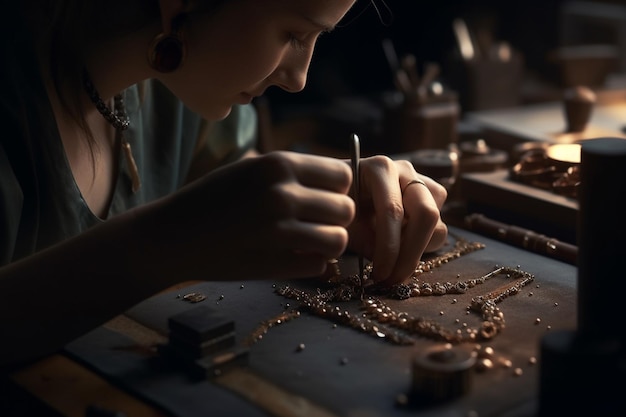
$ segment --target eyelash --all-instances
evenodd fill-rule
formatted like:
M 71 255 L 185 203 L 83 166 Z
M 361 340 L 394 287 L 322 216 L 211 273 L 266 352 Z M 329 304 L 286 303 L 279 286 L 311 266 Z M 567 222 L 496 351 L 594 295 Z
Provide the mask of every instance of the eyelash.
M 306 42 L 301 40 L 292 33 L 289 33 L 289 41 L 293 48 L 299 50 L 303 50 L 307 49 L 308 45 Z
M 289 33 L 289 41 L 294 48 L 298 50 L 304 50 L 308 49 L 311 45 L 308 41 L 304 41 L 300 39 L 292 33 Z M 314 38 L 312 44 L 316 44 L 315 43 L 319 38 L 322 34 L 326 33 L 327 32 L 322 32 Z

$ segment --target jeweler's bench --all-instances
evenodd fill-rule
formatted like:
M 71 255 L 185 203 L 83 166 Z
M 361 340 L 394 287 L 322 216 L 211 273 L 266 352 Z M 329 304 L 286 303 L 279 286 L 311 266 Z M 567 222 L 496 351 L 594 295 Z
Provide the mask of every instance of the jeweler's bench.
M 248 345 L 247 364 L 237 366 L 209 379 L 197 381 L 159 356 L 154 346 L 167 341 L 168 317 L 204 305 L 235 321 L 237 345 L 244 345 L 263 322 L 297 306 L 299 302 L 276 294 L 276 288 L 286 284 L 262 281 L 198 283 L 153 297 L 138 305 L 119 318 L 71 343 L 65 352 L 68 357 L 103 377 L 105 381 L 161 413 L 144 415 L 203 416 L 397 416 L 408 415 L 433 416 L 536 416 L 540 365 L 539 346 L 541 338 L 549 332 L 573 328 L 576 323 L 576 267 L 497 242 L 461 229 L 451 228 L 452 234 L 470 241 L 485 243 L 485 247 L 448 262 L 419 277 L 422 281 L 435 282 L 458 281 L 485 276 L 497 265 L 518 268 L 534 275 L 534 280 L 498 304 L 504 316 L 506 328 L 491 340 L 459 345 L 479 353 L 490 347 L 491 369 L 486 362 L 472 368 L 466 394 L 428 407 L 419 401 L 406 401 L 412 386 L 413 360 L 427 350 L 444 346 L 444 342 L 415 336 L 411 345 L 397 345 L 378 334 L 358 330 L 303 311 L 299 317 L 268 329 L 261 338 Z M 382 298 L 393 310 L 436 322 L 448 330 L 464 332 L 481 326 L 480 315 L 466 310 L 473 297 L 511 286 L 511 279 L 503 275 L 494 277 L 460 294 L 412 297 L 404 300 Z M 107 403 L 107 398 L 73 396 L 72 408 L 54 391 L 63 389 L 64 376 L 46 372 L 36 365 L 15 374 L 14 379 L 18 384 L 45 400 L 64 415 L 77 415 L 78 404 L 102 404 L 134 416 L 119 403 Z M 358 317 L 361 312 L 358 300 L 329 303 Z M 314 294 L 325 286 L 318 279 L 291 284 Z M 342 274 L 356 273 L 356 260 L 348 257 L 339 261 Z M 189 303 L 183 296 L 191 293 L 203 293 L 207 298 L 199 303 Z M 454 238 L 443 251 L 451 250 Z

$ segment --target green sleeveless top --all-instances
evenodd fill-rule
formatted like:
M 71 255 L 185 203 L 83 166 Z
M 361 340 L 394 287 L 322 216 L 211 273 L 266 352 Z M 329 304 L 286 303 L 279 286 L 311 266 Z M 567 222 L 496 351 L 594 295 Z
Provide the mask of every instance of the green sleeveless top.
M 26 49 L 5 39 L 4 44 L 8 59 L 0 67 L 0 265 L 6 264 L 77 234 L 102 221 L 93 214 L 83 199 L 70 169 L 47 96 L 33 57 Z M 124 135 L 131 145 L 142 183 L 141 188 L 134 194 L 131 189 L 130 177 L 124 155 L 120 156 L 118 179 L 110 208 L 109 217 L 176 191 L 185 182 L 200 135 L 207 135 L 205 143 L 216 166 L 234 160 L 256 144 L 256 115 L 251 105 L 234 106 L 230 115 L 223 121 L 210 124 L 189 110 L 160 83 L 152 80 L 123 91 L 131 125 Z

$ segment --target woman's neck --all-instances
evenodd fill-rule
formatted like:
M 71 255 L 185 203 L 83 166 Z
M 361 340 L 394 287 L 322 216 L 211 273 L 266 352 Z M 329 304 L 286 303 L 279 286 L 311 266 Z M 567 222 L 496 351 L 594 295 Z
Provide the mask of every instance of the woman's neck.
M 147 60 L 148 47 L 154 34 L 158 33 L 158 27 L 144 29 L 122 37 L 109 39 L 96 44 L 92 47 L 87 49 L 85 56 L 85 66 L 90 75 L 92 81 L 101 95 L 102 99 L 107 100 L 111 98 L 116 94 L 132 85 L 140 82 L 150 77 L 152 72 Z

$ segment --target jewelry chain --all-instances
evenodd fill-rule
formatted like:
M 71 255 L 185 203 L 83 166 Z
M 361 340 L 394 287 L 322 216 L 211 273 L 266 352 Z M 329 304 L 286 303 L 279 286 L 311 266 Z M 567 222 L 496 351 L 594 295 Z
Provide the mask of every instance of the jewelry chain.
M 420 262 L 411 277 L 409 283 L 396 285 L 389 288 L 379 288 L 373 285 L 365 288 L 370 295 L 364 300 L 358 274 L 350 276 L 342 276 L 335 263 L 334 275 L 328 281 L 333 287 L 323 292 L 319 288 L 315 294 L 287 285 L 276 288 L 275 292 L 280 295 L 300 302 L 298 306 L 262 323 L 250 336 L 248 344 L 259 341 L 270 328 L 298 317 L 305 311 L 397 345 L 409 345 L 415 343 L 415 337 L 425 337 L 454 344 L 487 340 L 491 340 L 505 328 L 504 314 L 497 305 L 509 296 L 518 294 L 520 290 L 534 280 L 534 275 L 517 268 L 498 266 L 488 273 L 480 277 L 456 282 L 435 283 L 421 282 L 417 277 L 464 255 L 485 247 L 483 243 L 471 242 L 457 236 L 454 249 L 439 256 Z M 480 314 L 482 321 L 480 327 L 451 330 L 446 328 L 436 321 L 412 316 L 408 313 L 392 309 L 376 294 L 402 300 L 412 297 L 454 294 L 463 294 L 469 289 L 481 284 L 498 275 L 504 275 L 514 281 L 484 295 L 473 297 L 467 309 L 468 314 L 472 312 Z M 361 299 L 360 308 L 361 314 L 355 315 L 337 305 L 330 304 L 349 300 Z M 364 275 L 371 273 L 372 263 L 365 266 Z

